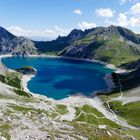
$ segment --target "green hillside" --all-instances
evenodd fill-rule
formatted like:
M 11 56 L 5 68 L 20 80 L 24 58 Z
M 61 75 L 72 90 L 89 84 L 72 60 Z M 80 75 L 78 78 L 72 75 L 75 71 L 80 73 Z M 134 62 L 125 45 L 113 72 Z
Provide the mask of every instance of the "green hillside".
M 111 26 L 106 28 L 104 27 L 99 27 L 92 30 L 87 34 L 81 38 L 73 42 L 70 46 L 65 49 L 64 50 L 60 55 L 71 57 L 87 58 L 91 59 L 95 59 L 100 60 L 105 62 L 114 64 L 117 66 L 139 59 L 140 55 L 140 36 L 136 34 L 129 30 L 122 27 Z

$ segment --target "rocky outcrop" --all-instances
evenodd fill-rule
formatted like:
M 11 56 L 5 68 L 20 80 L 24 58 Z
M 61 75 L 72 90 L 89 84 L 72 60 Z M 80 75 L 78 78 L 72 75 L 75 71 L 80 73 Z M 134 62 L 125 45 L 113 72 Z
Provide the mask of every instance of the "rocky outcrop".
M 8 70 L 0 61 L 0 75 L 5 75 L 6 72 L 8 72 Z
M 29 39 L 25 37 L 19 37 L 14 40 L 15 44 L 15 47 L 13 51 L 13 55 L 15 53 L 19 55 L 25 56 L 29 54 L 33 54 L 37 53 L 37 49 L 36 49 L 34 44 L 33 41 L 32 41 Z
M 30 66 L 26 66 L 16 69 L 17 72 L 19 72 L 23 74 L 28 74 L 32 75 L 36 74 L 36 69 Z
M 0 54 L 6 54 L 10 53 L 15 55 L 16 54 L 24 55 L 27 54 L 25 55 L 29 54 L 33 54 L 37 52 L 37 49 L 35 47 L 34 42 L 29 39 L 25 37 L 17 37 L 12 34 L 6 30 L 4 28 L 0 27 Z
M 65 49 L 60 55 L 68 57 L 83 58 L 90 58 L 91 54 L 90 56 L 90 52 L 88 52 L 88 46 L 80 45 L 82 46 L 75 45 L 71 45 L 70 47 Z

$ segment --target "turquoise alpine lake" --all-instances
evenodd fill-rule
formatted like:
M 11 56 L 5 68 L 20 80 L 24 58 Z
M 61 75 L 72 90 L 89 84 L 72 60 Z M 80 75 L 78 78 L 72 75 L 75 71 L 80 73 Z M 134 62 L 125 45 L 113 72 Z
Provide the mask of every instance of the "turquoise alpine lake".
M 101 90 L 109 88 L 104 79 L 105 74 L 110 73 L 114 70 L 108 68 L 103 65 L 98 63 L 80 60 L 76 60 L 61 58 L 36 57 L 8 57 L 6 58 L 2 58 L 2 62 L 9 68 L 12 69 L 16 69 L 25 66 L 33 66 L 37 71 L 36 76 L 29 81 L 28 84 L 28 88 L 31 92 L 36 93 L 47 96 L 48 97 L 53 98 L 57 100 L 65 98 L 71 95 L 81 95 L 79 94 L 89 97 L 91 97 L 94 92 L 98 90 Z

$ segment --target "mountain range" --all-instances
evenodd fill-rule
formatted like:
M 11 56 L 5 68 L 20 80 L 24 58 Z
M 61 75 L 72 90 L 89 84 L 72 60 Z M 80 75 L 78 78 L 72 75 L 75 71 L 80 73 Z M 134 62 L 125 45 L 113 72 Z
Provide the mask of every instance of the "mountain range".
M 132 71 L 128 71 L 121 73 L 114 72 L 106 75 L 114 85 L 112 91 L 101 91 L 93 98 L 89 98 L 81 96 L 72 96 L 63 100 L 57 101 L 48 98 L 44 96 L 29 93 L 24 86 L 24 76 L 27 76 L 8 69 L 0 62 L 0 102 L 1 106 L 0 117 L 0 138 L 4 140 L 27 139 L 33 140 L 36 139 L 79 139 L 83 140 L 87 139 L 91 140 L 95 139 L 100 140 L 140 140 L 140 72 L 140 35 L 134 33 L 126 28 L 114 26 L 107 27 L 99 27 L 83 31 L 74 29 L 68 36 L 63 37 L 59 36 L 56 40 L 48 41 L 34 41 L 24 37 L 17 37 L 0 26 L 0 54 L 12 54 L 16 56 L 20 55 L 25 56 L 29 54 L 50 54 L 62 56 L 100 60 L 107 63 L 111 63 L 125 68 Z M 27 66 L 23 70 L 31 69 L 31 67 Z
M 96 59 L 107 63 L 111 63 L 116 65 L 117 66 L 121 66 L 126 64 L 132 61 L 136 61 L 139 59 L 140 55 L 140 35 L 135 33 L 130 30 L 123 27 L 110 25 L 112 26 L 106 27 L 100 27 L 89 29 L 84 31 L 75 29 L 71 31 L 69 35 L 63 37 L 59 36 L 56 40 L 48 41 L 34 41 L 29 39 L 25 37 L 18 37 L 12 34 L 5 29 L 1 27 L 0 28 L 0 54 L 5 54 L 10 53 L 14 55 L 18 55 L 39 54 L 48 54 L 59 55 L 69 57 L 81 58 L 92 59 Z

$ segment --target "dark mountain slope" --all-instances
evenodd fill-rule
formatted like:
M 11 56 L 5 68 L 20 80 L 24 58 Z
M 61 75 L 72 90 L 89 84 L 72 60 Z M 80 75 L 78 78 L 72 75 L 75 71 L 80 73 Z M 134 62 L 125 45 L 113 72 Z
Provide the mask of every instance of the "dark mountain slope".
M 3 41 L 1 40 L 6 38 L 10 40 L 16 37 L 17 36 L 15 36 L 9 32 L 4 29 L 4 28 L 0 26 L 0 41 Z
M 126 39 L 131 41 L 137 44 L 140 44 L 140 35 L 138 34 L 133 33 L 132 31 L 125 28 L 119 27 L 117 27 L 118 30 L 121 36 L 122 36 Z
M 72 30 L 70 34 L 68 36 L 64 37 L 59 36 L 56 40 L 48 41 L 34 41 L 36 47 L 40 53 L 54 53 L 62 51 L 62 50 L 68 46 L 74 41 L 81 38 L 82 36 L 83 38 L 84 32 L 80 30 L 75 29 L 73 30 Z
M 124 91 L 132 89 L 140 86 L 140 69 L 137 69 L 130 72 L 120 73 L 112 73 L 112 75 L 114 82 L 116 86 L 116 87 L 113 91 L 113 92 L 116 91 L 120 91 L 120 82 L 122 86 L 122 91 Z
M 126 63 L 121 65 L 122 68 L 125 68 L 129 70 L 140 69 L 140 59 L 138 59 L 138 60 Z

